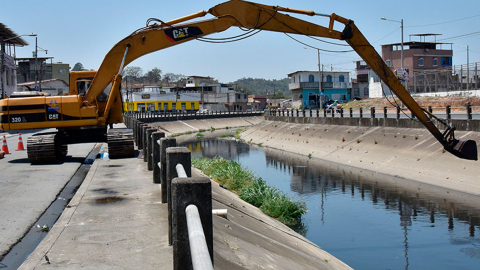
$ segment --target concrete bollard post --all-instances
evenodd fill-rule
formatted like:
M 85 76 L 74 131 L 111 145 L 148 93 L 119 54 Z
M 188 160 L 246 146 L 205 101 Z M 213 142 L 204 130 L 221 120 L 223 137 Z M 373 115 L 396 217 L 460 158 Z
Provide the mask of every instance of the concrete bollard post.
M 188 230 L 185 211 L 188 205 L 194 204 L 197 207 L 202 225 L 210 257 L 213 265 L 213 232 L 212 209 L 212 198 L 211 183 L 209 179 L 204 177 L 197 177 L 195 178 L 175 178 L 172 182 L 172 201 L 174 202 L 172 211 L 173 213 L 172 227 L 173 245 L 173 262 L 175 270 L 193 269 L 189 243 Z
M 371 107 L 370 109 L 371 113 L 371 118 L 374 119 L 375 119 L 375 107 Z
M 161 138 L 160 141 L 160 173 L 161 193 L 161 201 L 162 203 L 166 203 L 168 202 L 167 193 L 167 189 L 166 168 L 166 149 L 170 147 L 176 147 L 176 139 L 174 138 Z
M 466 108 L 467 114 L 467 119 L 471 120 L 472 118 L 472 109 L 470 104 L 467 104 Z
M 146 147 L 147 153 L 147 170 L 149 171 L 153 171 L 153 151 L 154 143 L 153 145 L 152 135 L 153 133 L 158 131 L 158 129 L 154 128 L 152 128 L 147 130 L 147 149 Z
M 153 170 L 153 183 L 155 184 L 159 184 L 161 183 L 160 178 L 160 168 L 158 165 L 160 162 L 160 144 L 158 143 L 160 139 L 165 137 L 165 133 L 163 132 L 156 132 L 152 133 L 152 146 L 153 150 L 152 154 L 153 156 L 152 160 Z
M 153 129 L 148 125 L 144 127 L 143 136 L 143 158 L 144 162 L 147 162 L 148 143 L 147 132 L 149 129 Z
M 185 170 L 186 176 L 191 176 L 191 152 L 185 147 L 171 147 L 166 149 L 166 167 L 167 191 L 168 205 L 169 237 L 169 244 L 172 245 L 172 204 L 173 206 L 172 197 L 171 183 L 173 178 L 177 177 L 176 166 L 178 164 L 182 164 Z
M 133 118 L 132 121 L 132 130 L 134 138 L 134 141 L 136 145 L 136 132 L 137 126 L 136 126 L 138 121 L 139 120 L 137 120 Z
M 144 123 L 140 121 L 137 118 L 136 122 L 135 133 L 135 142 L 138 148 L 139 150 L 140 148 L 140 131 L 141 127 Z
M 144 148 L 145 135 L 145 131 L 148 126 L 147 124 L 143 124 L 142 126 L 141 124 L 139 138 L 140 139 L 139 144 L 139 148 L 143 150 Z

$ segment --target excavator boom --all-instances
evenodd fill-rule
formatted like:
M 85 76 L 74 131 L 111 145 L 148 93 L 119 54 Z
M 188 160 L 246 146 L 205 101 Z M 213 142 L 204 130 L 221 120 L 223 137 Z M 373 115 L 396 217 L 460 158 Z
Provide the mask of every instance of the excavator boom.
M 443 146 L 448 151 L 461 158 L 477 160 L 477 144 L 473 141 L 462 139 L 456 139 L 453 134 L 454 128 L 448 127 L 445 132 L 441 132 L 419 106 L 355 25 L 353 21 L 334 14 L 326 15 L 313 12 L 276 6 L 270 6 L 239 0 L 232 0 L 217 5 L 206 11 L 202 11 L 170 21 L 151 24 L 136 31 L 119 42 L 108 52 L 83 98 L 78 95 L 66 100 L 71 103 L 58 106 L 61 110 L 66 107 L 72 115 L 62 116 L 59 122 L 55 123 L 45 124 L 44 127 L 52 127 L 56 125 L 75 127 L 81 125 L 105 125 L 105 123 L 119 120 L 119 89 L 123 67 L 140 57 L 153 52 L 203 37 L 210 34 L 223 31 L 233 26 L 254 30 L 262 30 L 328 38 L 346 41 L 368 64 Z M 11 121 L 25 118 L 12 118 L 9 109 L 9 104 L 19 105 L 26 100 L 16 102 L 0 101 L 0 108 L 7 108 L 6 112 L 0 110 L 0 122 L 5 129 L 26 128 L 33 125 L 29 121 L 18 123 Z M 318 15 L 331 18 L 328 27 L 318 25 L 290 16 L 285 13 L 293 13 L 311 16 Z M 48 103 L 51 99 L 44 98 L 33 101 L 28 99 L 28 103 L 39 110 L 52 110 Z M 333 29 L 334 23 L 342 23 L 345 29 L 341 32 Z M 202 21 L 193 21 L 210 13 L 213 18 Z M 103 103 L 99 101 L 102 96 L 108 97 Z M 39 128 L 43 125 L 36 123 L 32 126 Z M 82 113 L 87 116 L 83 122 Z M 50 123 L 44 119 L 40 123 Z M 78 122 L 68 122 L 75 118 Z M 91 117 L 95 110 L 96 118 Z

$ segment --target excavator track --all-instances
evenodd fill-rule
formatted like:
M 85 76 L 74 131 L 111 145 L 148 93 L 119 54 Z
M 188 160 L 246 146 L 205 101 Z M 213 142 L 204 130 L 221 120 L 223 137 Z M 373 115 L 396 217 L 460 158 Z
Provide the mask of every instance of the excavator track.
M 108 131 L 107 138 L 108 146 L 109 158 L 114 159 L 127 158 L 134 157 L 134 146 L 133 131 L 130 129 L 111 129 Z
M 36 134 L 27 138 L 27 155 L 30 163 L 35 164 L 56 163 L 64 158 L 67 154 L 68 150 L 67 145 L 58 145 L 55 140 L 56 134 Z

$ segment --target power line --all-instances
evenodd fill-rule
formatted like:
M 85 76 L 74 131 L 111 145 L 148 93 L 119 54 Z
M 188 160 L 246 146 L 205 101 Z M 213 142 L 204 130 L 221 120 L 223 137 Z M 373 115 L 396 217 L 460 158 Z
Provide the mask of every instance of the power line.
M 374 44 L 378 42 L 391 35 L 400 29 L 400 27 L 397 28 L 393 31 L 385 36 L 374 42 L 371 44 Z
M 473 18 L 478 17 L 480 16 L 480 14 L 478 14 L 476 15 L 459 19 L 448 21 L 436 23 L 420 25 L 408 26 L 404 26 L 407 28 L 412 28 L 419 27 L 430 26 L 444 24 L 460 21 Z
M 470 33 L 457 36 L 447 38 L 439 39 L 438 41 L 453 39 L 461 38 L 474 35 L 480 34 L 480 31 L 478 31 L 476 32 Z

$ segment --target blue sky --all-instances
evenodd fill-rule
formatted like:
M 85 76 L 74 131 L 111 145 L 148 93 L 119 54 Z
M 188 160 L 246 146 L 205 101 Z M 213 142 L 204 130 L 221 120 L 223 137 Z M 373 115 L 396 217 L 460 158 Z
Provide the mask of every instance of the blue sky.
M 167 21 L 209 8 L 224 1 L 198 0 L 153 1 L 95 0 L 72 1 L 68 0 L 52 0 L 36 1 L 32 0 L 14 1 L 2 0 L 0 11 L 0 21 L 18 34 L 36 33 L 38 37 L 38 46 L 48 50 L 47 56 L 53 56 L 55 62 L 69 63 L 71 67 L 77 62 L 81 62 L 88 69 L 98 69 L 106 53 L 119 41 L 137 29 L 143 27 L 149 18 L 156 18 Z M 410 34 L 432 33 L 443 34 L 437 37 L 438 42 L 454 43 L 453 65 L 466 64 L 466 48 L 454 44 L 469 45 L 470 62 L 480 62 L 480 0 L 450 1 L 441 0 L 433 1 L 417 1 L 407 0 L 401 1 L 367 0 L 361 1 L 263 0 L 258 3 L 308 10 L 326 14 L 334 13 L 353 20 L 357 26 L 379 52 L 382 44 L 400 42 L 400 23 L 381 20 L 381 16 L 393 20 L 404 19 L 404 40 L 408 42 Z M 140 66 L 145 73 L 156 66 L 165 73 L 169 72 L 187 75 L 212 76 L 222 82 L 230 82 L 243 77 L 274 79 L 285 78 L 290 73 L 300 70 L 317 70 L 317 51 L 312 49 L 304 49 L 304 45 L 300 44 L 281 33 L 263 31 L 253 37 L 233 43 L 215 44 L 193 41 L 147 55 L 134 61 L 130 66 Z M 354 71 L 353 61 L 360 59 L 355 52 L 345 53 L 333 53 L 321 52 L 321 61 L 325 69 L 340 71 Z M 301 41 L 318 48 L 329 50 L 344 50 L 349 47 L 327 45 L 305 37 L 298 37 Z M 16 50 L 17 57 L 30 57 L 34 49 L 35 37 L 23 37 L 30 45 Z M 291 15 L 324 26 L 328 26 L 328 19 L 299 15 Z M 217 37 L 229 37 L 237 34 L 238 30 L 232 29 L 215 35 Z M 40 57 L 46 52 L 39 52 Z

